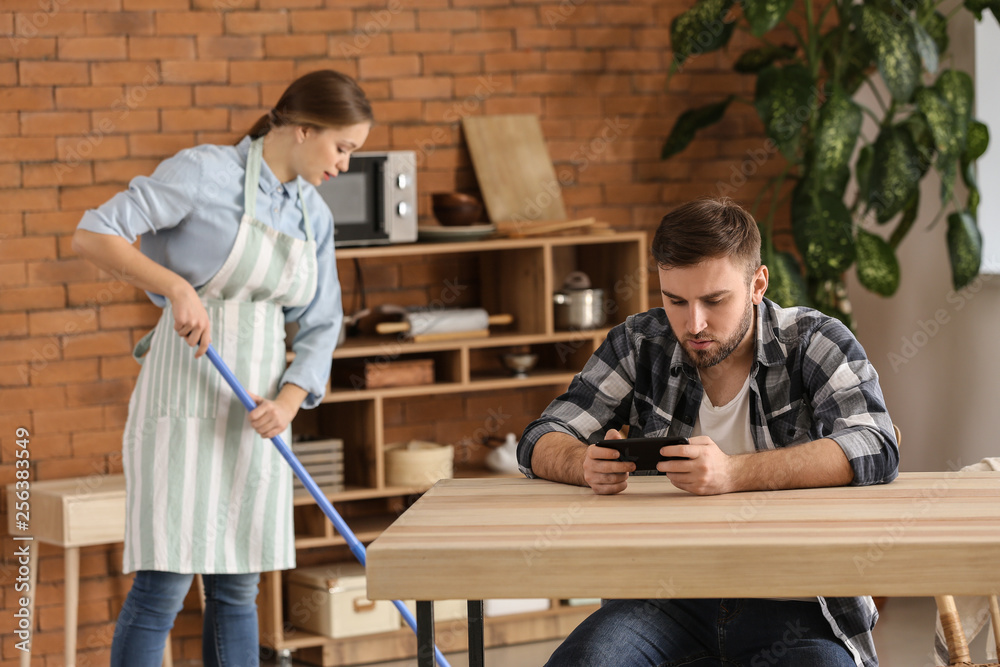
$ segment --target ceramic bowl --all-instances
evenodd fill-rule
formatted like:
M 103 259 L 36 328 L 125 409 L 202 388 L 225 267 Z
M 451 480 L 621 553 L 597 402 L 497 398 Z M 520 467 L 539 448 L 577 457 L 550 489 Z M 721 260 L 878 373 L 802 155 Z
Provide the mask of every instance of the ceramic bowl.
M 476 223 L 479 219 L 482 212 L 482 205 L 479 200 L 470 195 L 456 192 L 432 193 L 432 209 L 435 217 L 442 226 L 467 226 Z
M 524 378 L 528 377 L 527 372 L 534 367 L 538 359 L 538 355 L 534 353 L 504 353 L 501 358 L 504 365 L 518 378 Z

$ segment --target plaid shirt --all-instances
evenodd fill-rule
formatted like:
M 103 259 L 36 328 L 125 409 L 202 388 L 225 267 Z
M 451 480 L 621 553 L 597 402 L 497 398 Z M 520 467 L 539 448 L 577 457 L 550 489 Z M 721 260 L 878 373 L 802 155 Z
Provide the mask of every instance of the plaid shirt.
M 781 308 L 766 299 L 757 307 L 755 357 L 750 373 L 750 406 L 751 430 L 757 451 L 783 447 L 830 437 L 841 446 L 854 472 L 853 485 L 884 484 L 895 479 L 898 471 L 898 448 L 875 371 L 858 341 L 840 321 L 806 308 Z M 646 437 L 671 436 L 690 437 L 704 392 L 697 371 L 672 332 L 662 307 L 630 316 L 625 323 L 614 328 L 564 394 L 551 403 L 540 418 L 528 425 L 517 448 L 521 472 L 532 478 L 531 457 L 535 442 L 547 432 L 564 432 L 590 444 L 601 440 L 608 429 L 630 425 L 630 435 Z M 878 616 L 871 597 L 822 598 L 818 599 L 836 635 L 847 645 L 859 667 L 877 667 L 878 663 L 870 632 Z

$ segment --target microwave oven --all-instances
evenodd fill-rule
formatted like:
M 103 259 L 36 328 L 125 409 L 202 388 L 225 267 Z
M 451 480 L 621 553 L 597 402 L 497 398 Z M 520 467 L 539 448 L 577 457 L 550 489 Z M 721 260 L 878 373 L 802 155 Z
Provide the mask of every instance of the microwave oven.
M 335 246 L 360 246 L 415 242 L 417 238 L 416 156 L 414 151 L 371 151 L 352 153 L 348 169 L 323 183 L 316 188 L 333 213 Z

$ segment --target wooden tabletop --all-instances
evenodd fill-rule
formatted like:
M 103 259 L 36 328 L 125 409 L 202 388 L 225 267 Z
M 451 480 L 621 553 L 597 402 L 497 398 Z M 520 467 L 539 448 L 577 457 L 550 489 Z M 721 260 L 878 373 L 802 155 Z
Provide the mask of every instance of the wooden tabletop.
M 599 496 L 584 488 L 529 479 L 452 479 L 440 481 L 387 529 L 367 550 L 368 595 L 372 599 L 440 599 L 614 597 L 723 597 L 980 594 L 1000 592 L 1000 472 L 977 473 L 904 473 L 889 485 L 740 493 L 715 496 L 694 496 L 673 487 L 664 477 L 633 477 L 623 495 Z

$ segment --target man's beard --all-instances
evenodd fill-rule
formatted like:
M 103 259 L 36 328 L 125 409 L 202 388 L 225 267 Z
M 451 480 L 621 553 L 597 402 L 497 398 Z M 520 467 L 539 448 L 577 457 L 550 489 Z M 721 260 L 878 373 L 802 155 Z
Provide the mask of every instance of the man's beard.
M 693 350 L 684 345 L 684 349 L 697 368 L 704 369 L 712 367 L 720 363 L 733 353 L 747 333 L 753 320 L 753 307 L 752 300 L 748 299 L 747 305 L 744 315 L 732 336 L 724 340 L 718 341 L 718 345 L 714 352 L 710 349 L 702 350 Z M 710 340 L 710 337 L 703 337 L 699 336 L 687 337 L 686 341 Z

